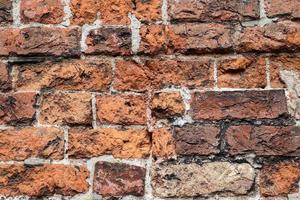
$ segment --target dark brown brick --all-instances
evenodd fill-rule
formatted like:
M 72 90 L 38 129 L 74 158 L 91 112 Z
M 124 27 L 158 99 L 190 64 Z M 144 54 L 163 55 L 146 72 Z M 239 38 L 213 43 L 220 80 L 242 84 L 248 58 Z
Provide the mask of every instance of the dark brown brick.
M 101 28 L 92 30 L 87 37 L 86 42 L 86 43 L 88 47 L 85 53 L 90 54 L 98 54 L 119 55 L 130 55 L 131 53 L 131 32 L 130 28 L 126 27 L 108 27 L 104 28 Z
M 215 154 L 219 152 L 218 148 L 219 142 L 219 128 L 215 126 L 211 126 L 191 125 L 187 125 L 183 127 L 178 127 L 174 129 L 174 139 L 176 147 L 176 153 L 179 155 L 206 155 Z
M 254 153 L 260 156 L 270 156 L 274 155 L 279 156 L 300 156 L 300 129 L 296 127 L 288 126 L 289 127 L 271 126 L 260 126 L 242 125 L 240 126 L 233 126 L 228 129 L 225 137 L 228 145 L 227 148 L 230 154 L 235 155 L 239 154 Z
M 12 87 L 12 81 L 10 76 L 9 71 L 7 64 L 6 64 L 2 62 L 0 62 L 0 92 L 4 92 L 9 91 Z
M 174 21 L 199 21 L 203 22 L 220 21 L 232 21 L 252 19 L 259 19 L 259 1 L 257 0 L 242 1 L 238 0 L 221 0 L 223 1 L 215 0 L 204 1 L 194 0 L 168 0 L 169 10 L 170 19 Z
M 7 25 L 11 24 L 13 22 L 12 11 L 12 1 L 10 0 L 1 0 L 0 9 L 0 26 Z
M 103 196 L 120 196 L 129 195 L 142 196 L 144 193 L 144 185 L 146 170 L 143 168 L 126 164 L 119 163 L 99 162 L 95 166 L 94 189 L 93 187 L 94 192 Z
M 276 118 L 288 114 L 287 105 L 287 101 L 284 90 L 266 90 L 264 91 L 229 91 L 219 92 L 215 91 L 201 92 L 197 92 L 193 93 L 192 97 L 191 106 L 191 113 L 194 119 L 199 120 L 219 120 L 227 118 L 246 119 L 260 119 L 264 118 L 269 119 Z
M 16 93 L 4 94 L 0 94 L 0 125 L 6 124 L 15 125 L 25 125 L 30 124 L 33 120 L 35 115 L 35 111 L 34 107 L 36 99 L 36 93 L 33 93 L 30 92 L 26 93 Z
M 169 53 L 197 54 L 210 53 L 227 53 L 233 51 L 232 32 L 232 27 L 225 25 L 212 23 L 208 24 L 203 24 L 188 23 L 184 24 L 168 25 L 169 49 Z
M 78 56 L 80 53 L 80 32 L 78 28 L 61 28 L 39 27 L 32 27 L 30 28 L 25 28 L 21 29 L 15 28 L 0 29 L 0 55 L 5 56 L 12 55 L 29 56 L 36 55 L 59 56 Z

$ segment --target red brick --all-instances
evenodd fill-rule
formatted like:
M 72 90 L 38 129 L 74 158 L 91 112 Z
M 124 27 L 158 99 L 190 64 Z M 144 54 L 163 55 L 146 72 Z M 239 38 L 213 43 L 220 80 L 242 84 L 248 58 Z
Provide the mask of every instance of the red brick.
M 69 138 L 68 153 L 69 157 L 78 159 L 81 158 L 89 158 L 103 155 L 107 154 L 111 154 L 115 157 L 124 159 L 139 158 L 144 158 L 149 155 L 151 146 L 150 139 L 149 135 L 145 129 L 134 129 L 122 130 L 111 128 L 88 129 L 88 128 L 74 128 L 69 130 Z
M 79 43 L 80 39 L 80 33 L 78 28 L 61 28 L 39 27 L 32 27 L 30 28 L 25 28 L 21 29 L 15 28 L 0 29 L 0 55 L 4 56 L 13 55 L 18 55 L 23 56 L 28 55 L 32 56 L 33 55 L 62 56 L 78 56 L 80 53 L 80 47 Z
M 300 179 L 300 168 L 298 163 L 286 161 L 287 162 L 272 163 L 264 165 L 261 171 L 259 179 L 260 193 L 264 196 L 271 196 L 269 197 L 276 196 L 285 196 L 289 194 L 296 193 L 298 192 L 299 188 L 298 183 Z
M 142 125 L 146 124 L 146 100 L 144 96 L 130 95 L 112 95 L 108 96 L 99 96 L 96 98 L 97 104 L 97 115 L 98 119 L 101 124 L 113 124 L 136 125 Z
M 60 62 L 49 62 L 51 61 L 35 64 L 23 64 L 19 65 L 14 68 L 15 74 L 15 86 L 17 90 L 38 90 L 48 88 L 46 89 L 73 90 L 98 91 L 107 91 L 112 80 L 112 75 L 111 62 L 107 60 L 93 59 L 87 59 L 85 60 L 67 60 Z
M 157 89 L 165 87 L 172 85 L 181 86 L 185 86 L 191 88 L 199 87 L 202 88 L 213 88 L 213 64 L 211 59 L 205 58 L 197 58 L 199 59 L 189 60 L 161 59 L 155 59 L 143 60 L 138 63 L 132 60 L 118 60 L 116 64 L 116 75 L 115 80 L 113 85 L 114 89 L 125 91 L 144 91 L 148 89 Z
M 280 88 L 285 87 L 285 84 L 281 81 L 280 76 L 280 71 L 283 70 L 294 71 L 292 72 L 300 73 L 300 56 L 294 55 L 281 55 L 277 56 L 274 56 L 270 57 L 270 72 L 271 86 L 275 88 Z
M 0 148 L 0 160 L 24 160 L 28 158 L 35 158 L 54 159 L 58 160 L 63 159 L 64 153 L 64 144 L 63 131 L 57 128 L 23 128 L 21 129 L 12 129 L 0 130 L 0 139 L 1 143 Z
M 266 85 L 266 63 L 265 58 L 261 57 L 257 58 L 248 56 L 240 56 L 238 57 L 222 59 L 218 62 L 218 86 L 224 88 L 264 88 Z
M 162 0 L 146 0 L 148 1 L 140 0 L 136 0 L 135 3 L 135 8 L 134 12 L 133 12 L 140 21 L 145 22 L 161 20 L 162 14 Z
M 219 143 L 219 139 L 218 139 L 220 131 L 218 127 L 214 126 L 210 126 L 206 125 L 207 126 L 197 125 L 187 125 L 183 127 L 176 127 L 174 130 L 174 139 L 176 147 L 176 153 L 179 155 L 206 155 L 215 154 L 219 152 L 218 147 Z
M 95 167 L 94 188 L 93 187 L 94 192 L 103 196 L 122 196 L 127 195 L 142 196 L 144 193 L 144 184 L 146 171 L 144 168 L 120 163 L 98 162 Z
M 12 23 L 13 22 L 12 11 L 12 1 L 10 0 L 3 0 L 1 1 L 0 10 L 0 23 L 1 27 L 3 25 L 8 25 Z
M 152 114 L 156 117 L 159 118 L 170 118 L 183 115 L 185 110 L 185 106 L 181 94 L 178 92 L 161 92 L 159 93 L 155 93 L 153 96 L 151 103 Z
M 75 195 L 75 194 L 87 192 L 88 190 L 88 184 L 86 180 L 88 178 L 89 174 L 86 167 L 71 166 L 54 164 L 50 165 L 48 164 L 40 166 L 25 166 L 21 164 L 10 165 L 0 165 L 0 194 L 7 196 L 13 196 L 26 195 L 32 197 L 50 196 L 55 194 L 59 194 L 67 196 Z
M 91 31 L 87 37 L 86 42 L 86 43 L 88 47 L 85 53 L 90 54 L 98 54 L 119 55 L 130 55 L 131 53 L 131 32 L 130 28 L 126 27 L 105 27 L 103 28 L 95 29 Z
M 263 118 L 270 119 L 279 117 L 288 114 L 287 105 L 287 100 L 285 96 L 285 92 L 282 90 L 266 90 L 264 91 L 229 91 L 219 92 L 215 91 L 201 92 L 195 92 L 192 94 L 191 107 L 191 113 L 194 119 L 199 120 L 219 120 L 228 118 L 243 119 L 259 119 Z
M 98 9 L 98 0 L 71 0 L 70 3 L 70 8 L 72 12 L 71 24 L 78 25 L 91 24 L 96 20 Z
M 35 115 L 35 111 L 34 107 L 36 99 L 36 94 L 34 93 L 29 92 L 27 93 L 18 93 L 0 94 L 0 125 L 7 124 L 13 125 L 30 124 L 33 120 Z
M 233 48 L 232 35 L 232 29 L 230 26 L 219 24 L 209 23 L 211 24 L 201 24 L 188 23 L 184 24 L 168 25 L 169 49 L 169 53 L 197 54 L 210 53 L 225 53 L 231 52 Z
M 237 37 L 236 42 L 236 50 L 239 52 L 260 52 L 283 51 L 295 51 L 299 50 L 300 44 L 300 26 L 298 23 L 287 21 L 283 21 L 277 23 L 269 24 L 263 27 L 250 27 L 244 28 L 241 32 Z
M 266 0 L 265 3 L 265 7 L 266 13 L 268 17 L 284 16 L 288 16 L 292 18 L 300 18 L 300 2 L 297 0 L 288 0 L 284 1 L 280 0 Z
M 300 154 L 299 150 L 300 146 L 300 129 L 296 127 L 288 126 L 289 127 L 273 126 L 260 126 L 242 125 L 240 126 L 233 126 L 229 128 L 226 132 L 226 139 L 228 146 L 227 148 L 230 154 L 234 155 L 251 153 L 252 152 L 260 156 L 270 156 L 274 155 L 279 156 L 299 156 Z
M 12 81 L 10 76 L 8 67 L 5 63 L 1 62 L 0 63 L 0 92 L 5 92 L 11 89 L 12 85 Z
M 204 1 L 192 0 L 179 0 L 181 1 L 173 0 L 168 0 L 169 10 L 170 19 L 174 21 L 199 21 L 203 22 L 220 21 L 231 21 L 253 19 L 259 19 L 259 1 L 257 0 L 244 1 L 236 0 L 225 0 L 221 1 L 217 0 Z
M 91 125 L 92 121 L 91 95 L 87 93 L 66 93 L 59 92 L 55 93 L 47 93 L 43 94 L 41 98 L 40 109 L 40 124 L 57 124 L 61 125 L 66 124 L 77 125 L 81 124 L 82 125 Z
M 175 144 L 174 139 L 170 130 L 166 128 L 158 128 L 160 129 L 155 129 L 152 134 L 152 155 L 157 158 L 170 158 L 176 155 L 175 150 Z
M 141 40 L 140 45 L 139 52 L 147 54 L 154 54 L 165 53 L 167 49 L 167 37 L 166 33 L 165 26 L 161 25 L 155 25 L 157 24 L 153 25 L 142 25 L 140 29 Z
M 47 24 L 58 24 L 62 22 L 64 17 L 64 10 L 63 5 L 61 0 L 22 0 L 21 3 L 21 19 L 23 23 L 37 22 Z

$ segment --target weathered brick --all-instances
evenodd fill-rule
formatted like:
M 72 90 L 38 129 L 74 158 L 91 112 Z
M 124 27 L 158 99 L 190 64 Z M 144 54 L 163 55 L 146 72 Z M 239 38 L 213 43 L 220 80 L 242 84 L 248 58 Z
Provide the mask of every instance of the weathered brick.
M 179 1 L 175 0 L 168 0 L 169 10 L 170 19 L 176 21 L 199 21 L 203 22 L 220 21 L 231 21 L 231 20 L 235 21 L 240 20 L 255 19 L 259 19 L 259 1 L 257 0 L 244 1 L 236 0 L 226 0 L 222 1 L 216 0 L 203 1 L 193 0 L 183 0 Z
M 265 3 L 265 7 L 266 13 L 268 17 L 285 16 L 289 16 L 292 18 L 300 18 L 300 2 L 297 0 L 288 0 L 284 1 L 280 0 L 266 0 Z
M 152 155 L 157 158 L 170 158 L 174 156 L 175 156 L 175 146 L 174 139 L 170 130 L 166 128 L 158 128 L 160 129 L 155 129 L 152 134 Z
M 273 155 L 280 156 L 300 156 L 299 148 L 300 150 L 300 129 L 296 127 L 290 126 L 286 127 L 274 126 L 260 126 L 242 125 L 240 126 L 231 126 L 226 132 L 225 136 L 227 143 L 227 148 L 230 154 L 234 155 L 251 153 L 252 152 L 260 156 L 269 156 Z
M 151 103 L 152 114 L 156 117 L 159 118 L 170 118 L 183 115 L 185 110 L 185 106 L 183 102 L 183 98 L 179 92 L 160 92 L 154 94 Z
M 85 52 L 85 53 L 90 54 L 98 54 L 119 55 L 130 55 L 131 53 L 131 32 L 130 28 L 126 27 L 102 27 L 104 28 L 95 29 L 91 31 L 90 32 L 88 36 L 87 35 L 86 43 L 88 47 Z
M 148 1 L 142 0 L 136 0 L 135 3 L 135 8 L 134 12 L 133 12 L 140 21 L 145 22 L 160 20 L 162 16 L 162 0 L 146 0 Z
M 194 119 L 199 120 L 209 119 L 210 120 L 218 120 L 228 118 L 245 119 L 243 118 L 254 119 L 260 119 L 264 118 L 269 119 L 275 118 L 286 115 L 288 114 L 286 99 L 284 90 L 267 90 L 263 91 L 227 91 L 219 92 L 215 91 L 201 92 L 194 92 L 192 96 L 191 105 L 191 113 Z
M 113 86 L 115 89 L 125 91 L 144 91 L 148 89 L 157 89 L 169 86 L 171 85 L 184 86 L 191 88 L 200 87 L 205 87 L 209 88 L 213 87 L 213 64 L 211 59 L 205 58 L 200 58 L 193 60 L 183 60 L 161 59 L 157 59 L 143 60 L 142 62 L 138 63 L 132 60 L 118 60 L 116 63 L 116 71 L 115 80 Z
M 176 127 L 174 130 L 174 138 L 176 146 L 176 153 L 179 155 L 206 155 L 215 154 L 219 152 L 218 147 L 219 143 L 219 139 L 218 139 L 220 131 L 218 127 L 209 125 L 204 126 L 202 125 L 187 125 L 183 127 Z
M 93 191 L 103 196 L 122 196 L 127 195 L 142 196 L 144 193 L 144 186 L 146 171 L 144 168 L 120 163 L 98 162 L 95 167 L 94 188 L 93 186 Z
M 50 196 L 56 194 L 60 194 L 68 196 L 74 195 L 79 193 L 83 193 L 88 191 L 88 184 L 86 180 L 89 174 L 87 168 L 83 167 L 53 164 L 50 165 L 48 164 L 40 166 L 26 166 L 19 164 L 13 165 L 0 165 L 0 195 L 11 196 L 27 195 L 31 197 L 36 196 L 40 197 L 43 196 Z
M 5 63 L 1 62 L 0 63 L 0 92 L 4 92 L 9 91 L 12 87 L 12 82 L 9 72 L 8 67 Z
M 42 95 L 40 106 L 40 123 L 45 124 L 71 124 L 75 125 L 80 124 L 87 125 L 91 125 L 92 119 L 91 99 L 91 95 L 87 93 L 66 93 L 59 92 L 55 93 L 46 93 Z
M 221 59 L 218 63 L 218 86 L 224 88 L 264 88 L 266 85 L 266 63 L 265 58 L 261 57 L 257 58 L 248 56 L 238 56 L 240 57 Z
M 20 129 L 10 129 L 0 130 L 0 160 L 24 160 L 28 158 L 34 158 L 57 159 L 55 160 L 63 159 L 64 153 L 64 146 L 63 131 L 57 128 L 24 128 Z
M 49 62 L 51 61 L 35 64 L 23 64 L 19 65 L 14 68 L 15 74 L 15 86 L 17 90 L 38 90 L 47 88 L 48 89 L 70 90 L 101 91 L 107 91 L 112 80 L 112 75 L 111 62 L 107 60 L 93 59 L 87 59 L 85 60 L 68 60 L 60 62 Z
M 130 24 L 130 20 L 128 16 L 129 12 L 131 12 L 133 9 L 134 4 L 132 4 L 136 1 L 126 0 L 113 0 L 115 1 L 100 0 L 98 4 L 99 6 L 99 10 L 101 14 L 101 20 L 104 24 L 113 25 L 128 25 Z
M 259 183 L 260 189 L 261 194 L 264 196 L 286 196 L 286 195 L 298 192 L 299 188 L 298 183 L 300 179 L 300 168 L 298 163 L 286 161 L 287 162 L 272 163 L 264 165 L 260 173 Z
M 111 128 L 91 129 L 86 128 L 82 129 L 78 128 L 69 130 L 69 138 L 68 153 L 69 157 L 74 158 L 87 158 L 94 157 L 107 154 L 112 154 L 114 157 L 119 158 L 127 159 L 134 158 L 143 158 L 149 155 L 151 146 L 150 139 L 149 135 L 145 129 L 136 129 L 120 130 Z
M 20 29 L 14 28 L 0 29 L 0 55 L 4 56 L 13 55 L 18 55 L 22 56 L 27 55 L 36 55 L 59 56 L 78 56 L 80 53 L 80 32 L 78 28 L 61 28 L 39 27 L 32 27 L 30 28 L 26 28 Z
M 70 8 L 72 12 L 71 24 L 78 25 L 84 25 L 85 23 L 90 24 L 91 24 L 96 20 L 98 9 L 98 5 L 99 1 L 97 0 L 71 0 L 70 3 Z
M 0 23 L 1 27 L 3 25 L 7 25 L 12 23 L 13 22 L 12 11 L 12 1 L 10 0 L 2 0 L 0 6 Z
M 257 27 L 248 27 L 243 29 L 238 35 L 236 41 L 236 51 L 241 52 L 260 52 L 283 51 L 298 51 L 300 46 L 300 26 L 298 23 L 287 21 L 283 21 L 281 22 L 269 24 L 263 27 L 255 26 Z
M 99 96 L 96 98 L 97 104 L 97 115 L 98 119 L 101 124 L 113 124 L 136 125 L 142 125 L 146 124 L 146 100 L 144 96 L 130 95 L 112 95 L 108 96 Z
M 240 164 L 225 162 L 211 162 L 200 165 L 194 163 L 190 164 L 174 164 L 170 163 L 167 165 L 159 165 L 157 164 L 152 167 L 152 184 L 155 195 L 162 198 L 169 197 L 183 197 L 206 196 L 217 193 L 220 194 L 246 195 L 254 183 L 255 175 L 254 169 L 248 164 Z
M 188 23 L 184 24 L 169 25 L 167 31 L 169 39 L 169 52 L 172 53 L 195 54 L 212 53 L 225 53 L 231 52 L 233 48 L 232 35 L 232 29 L 230 26 L 219 24 L 210 23 L 208 24 L 201 24 Z
M 61 0 L 22 0 L 21 3 L 21 19 L 23 23 L 37 22 L 47 24 L 58 24 L 62 22 L 64 17 L 64 10 L 63 5 Z
M 159 25 L 154 24 L 150 25 L 142 25 L 140 29 L 141 41 L 140 40 L 139 52 L 147 54 L 154 54 L 165 53 L 167 49 L 167 42 L 168 40 L 166 32 L 165 27 L 164 25 Z
M 36 98 L 36 94 L 31 92 L 27 92 L 29 93 L 18 93 L 0 94 L 0 125 L 6 124 L 15 125 L 30 124 L 33 120 L 35 115 L 35 111 L 34 107 Z
M 300 73 L 300 56 L 294 55 L 282 55 L 278 56 L 274 56 L 270 57 L 270 72 L 271 86 L 275 88 L 280 88 L 285 87 L 285 85 L 281 79 L 280 76 L 280 71 L 284 70 L 291 71 L 298 73 Z

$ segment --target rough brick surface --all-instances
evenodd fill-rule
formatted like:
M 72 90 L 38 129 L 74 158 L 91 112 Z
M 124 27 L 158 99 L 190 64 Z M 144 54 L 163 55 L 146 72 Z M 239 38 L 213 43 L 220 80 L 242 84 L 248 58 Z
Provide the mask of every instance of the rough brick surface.
M 266 63 L 265 58 L 261 58 L 242 56 L 235 58 L 229 58 L 223 59 L 218 62 L 218 86 L 224 88 L 263 88 L 267 85 L 266 74 Z
M 174 133 L 174 137 L 176 149 L 176 153 L 179 155 L 206 155 L 215 154 L 219 152 L 218 147 L 219 143 L 219 139 L 218 139 L 220 131 L 218 127 L 214 126 L 189 125 L 185 125 L 187 126 L 175 128 Z
M 107 91 L 111 82 L 112 77 L 111 62 L 107 60 L 91 59 L 86 60 L 71 60 L 59 62 L 46 62 L 35 64 L 25 64 L 19 65 L 15 67 L 15 87 L 19 90 L 32 90 L 47 89 L 72 90 L 99 91 Z
M 116 63 L 116 75 L 114 83 L 114 88 L 118 90 L 127 91 L 144 91 L 148 89 L 157 89 L 165 87 L 172 85 L 181 86 L 185 86 L 190 88 L 199 87 L 204 87 L 208 88 L 213 87 L 213 65 L 211 60 L 207 58 L 202 58 L 198 59 L 192 60 L 187 60 L 157 59 L 144 60 L 144 61 L 140 63 L 133 61 L 121 60 Z
M 280 88 L 285 87 L 285 85 L 283 81 L 281 80 L 280 76 L 280 72 L 284 70 L 287 71 L 291 71 L 294 73 L 300 73 L 300 56 L 290 55 L 283 55 L 281 56 L 274 56 L 270 58 L 270 72 L 271 78 L 270 76 L 271 82 L 271 86 L 275 88 Z
M 300 18 L 300 2 L 297 0 L 290 0 L 286 1 L 276 0 L 266 0 L 265 3 L 265 7 L 267 16 L 270 17 L 287 16 L 293 18 Z
M 25 125 L 30 124 L 33 120 L 35 115 L 35 111 L 34 107 L 36 99 L 36 93 L 33 93 L 29 92 L 27 93 L 16 93 L 4 94 L 0 94 L 0 123 L 1 125 L 8 124 L 16 124 Z
M 156 21 L 161 19 L 162 17 L 162 8 L 163 0 L 146 0 L 148 1 L 140 0 L 136 0 L 135 3 L 135 11 L 133 12 L 139 20 L 143 22 Z
M 42 96 L 41 100 L 40 111 L 41 109 L 40 116 L 40 123 L 45 124 L 71 124 L 75 125 L 77 124 L 90 125 L 92 121 L 91 100 L 91 95 L 87 93 L 63 93 L 60 92 L 56 93 L 47 93 Z
M 155 129 L 152 134 L 152 152 L 153 156 L 158 157 L 167 158 L 171 157 L 175 155 L 175 146 L 174 139 L 170 130 L 166 128 L 158 128 L 160 129 Z
M 86 51 L 84 51 L 88 54 L 99 54 L 120 55 L 130 55 L 131 53 L 131 31 L 129 28 L 125 27 L 107 27 L 109 28 L 104 28 L 96 29 L 92 30 L 87 37 L 86 42 L 86 43 L 88 47 Z
M 21 3 L 21 16 L 22 22 L 28 23 L 32 22 L 36 22 L 48 24 L 57 24 L 62 22 L 64 17 L 64 12 L 63 8 L 62 1 L 58 0 L 22 0 Z
M 68 196 L 73 195 L 80 193 L 87 192 L 88 188 L 88 184 L 86 180 L 89 174 L 85 167 L 72 166 L 64 165 L 53 165 L 31 166 L 27 166 L 19 164 L 14 165 L 0 165 L 0 194 L 8 196 L 17 196 L 21 195 L 36 196 L 49 196 L 55 194 L 60 194 Z
M 161 197 L 181 197 L 206 196 L 212 193 L 220 193 L 224 192 L 239 195 L 247 194 L 254 182 L 255 175 L 254 170 L 249 164 L 238 164 L 226 162 L 210 162 L 202 165 L 194 164 L 180 164 L 158 165 L 154 166 L 152 173 L 153 173 L 152 183 L 155 195 Z
M 97 116 L 100 124 L 115 124 L 136 125 L 141 125 L 146 124 L 146 100 L 144 96 L 128 95 L 114 95 L 110 96 L 101 96 L 97 97 Z
M 12 23 L 13 22 L 12 11 L 12 1 L 8 0 L 2 0 L 0 6 L 0 23 L 1 27 L 3 25 L 8 25 Z
M 286 21 L 270 24 L 263 27 L 248 27 L 244 28 L 240 34 L 238 34 L 236 41 L 236 50 L 240 52 L 260 52 L 283 51 L 298 51 L 300 42 L 299 38 L 300 26 L 298 23 Z
M 95 170 L 94 187 L 93 189 L 95 192 L 104 196 L 118 196 L 129 195 L 142 196 L 144 193 L 144 183 L 146 171 L 144 168 L 119 163 L 99 162 L 96 165 Z
M 22 129 L 12 129 L 0 130 L 0 139 L 1 143 L 0 148 L 0 160 L 24 160 L 28 158 L 38 158 L 53 159 L 58 160 L 63 159 L 64 153 L 64 146 L 63 131 L 57 128 L 24 128 Z
M 103 128 L 99 129 L 71 129 L 69 132 L 69 147 L 68 153 L 70 157 L 75 158 L 85 158 L 96 157 L 101 155 L 110 154 L 117 158 L 122 158 L 126 159 L 133 158 L 144 158 L 149 155 L 151 146 L 150 141 L 149 135 L 145 129 L 135 129 L 121 130 L 110 128 Z
M 183 99 L 180 93 L 178 92 L 172 92 L 174 93 L 166 92 L 163 92 L 159 93 L 155 93 L 153 96 L 151 103 L 152 114 L 156 117 L 159 118 L 170 118 L 183 115 L 185 110 Z
M 18 55 L 22 56 L 27 55 L 37 55 L 60 56 L 77 56 L 80 52 L 79 41 L 80 37 L 80 33 L 78 28 L 65 28 L 35 27 L 30 28 L 26 28 L 20 29 L 16 28 L 0 29 L 0 55 L 6 56 L 11 55 Z
M 233 126 L 229 128 L 226 132 L 226 140 L 228 144 L 228 149 L 229 153 L 233 155 L 240 154 L 244 154 L 248 153 L 253 152 L 258 155 L 263 156 L 277 155 L 286 156 L 300 156 L 300 131 L 298 127 L 294 127 L 290 126 L 286 127 L 266 126 L 257 126 L 243 125 L 241 126 Z
M 257 0 L 244 1 L 234 0 L 226 0 L 222 1 L 214 0 L 207 1 L 189 0 L 183 0 L 179 1 L 175 0 L 168 0 L 169 8 L 169 12 L 171 20 L 178 21 L 198 21 L 202 22 L 221 21 L 228 21 L 232 20 L 234 21 L 238 20 L 257 19 L 259 18 L 259 1 Z
M 180 24 L 172 25 L 168 26 L 169 46 L 169 52 L 188 54 L 219 53 L 230 52 L 233 48 L 232 35 L 231 33 L 232 29 L 230 26 L 218 24 L 213 23 L 207 24 L 185 23 L 187 24 Z
M 70 8 L 72 12 L 71 24 L 78 25 L 82 25 L 86 23 L 89 24 L 93 23 L 96 19 L 97 15 L 97 5 L 96 7 L 98 1 L 96 0 L 71 0 L 70 3 Z
M 259 186 L 260 184 L 261 189 L 260 191 L 263 196 L 285 196 L 288 194 L 296 193 L 298 190 L 298 183 L 300 179 L 300 168 L 298 163 L 292 162 L 278 162 L 280 163 L 272 164 L 268 164 L 264 166 L 260 174 L 260 181 Z
M 2 62 L 0 62 L 0 92 L 7 91 L 11 89 L 12 85 L 11 76 L 10 78 L 9 70 L 7 64 L 6 64 Z
M 191 107 L 192 111 L 191 112 L 194 118 L 198 120 L 203 119 L 218 120 L 228 118 L 247 119 L 254 119 L 265 118 L 270 119 L 279 117 L 288 113 L 287 109 L 286 100 L 285 94 L 283 90 L 268 90 L 266 91 L 240 91 L 228 92 L 230 91 L 222 92 L 195 92 L 192 97 Z

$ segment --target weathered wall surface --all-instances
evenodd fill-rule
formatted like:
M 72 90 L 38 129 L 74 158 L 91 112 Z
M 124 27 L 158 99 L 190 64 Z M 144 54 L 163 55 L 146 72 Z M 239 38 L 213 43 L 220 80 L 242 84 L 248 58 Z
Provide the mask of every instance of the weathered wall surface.
M 300 199 L 299 187 L 300 173 L 300 0 L 120 0 L 0 0 L 0 199 L 58 199 L 81 200 L 96 199 L 151 200 L 174 199 L 273 200 Z

